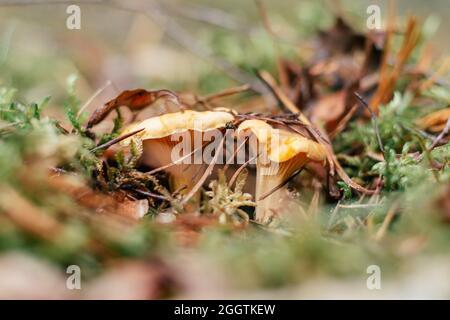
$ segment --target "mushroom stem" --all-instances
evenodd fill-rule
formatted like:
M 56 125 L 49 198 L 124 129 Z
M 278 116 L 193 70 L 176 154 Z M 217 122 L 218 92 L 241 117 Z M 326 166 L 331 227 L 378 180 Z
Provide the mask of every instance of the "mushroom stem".
M 201 176 L 206 169 L 206 165 L 204 163 L 198 164 L 194 163 L 193 159 L 194 155 L 191 156 L 167 168 L 166 171 L 169 175 L 169 182 L 171 191 L 182 190 L 180 193 L 185 194 L 189 192 L 195 185 L 196 178 Z M 182 143 L 169 136 L 164 138 L 144 140 L 144 149 L 143 160 L 146 164 L 156 168 L 165 166 L 179 159 L 173 159 L 172 150 L 178 143 Z M 194 211 L 198 208 L 200 201 L 200 194 L 198 191 L 191 199 L 187 205 L 187 211 Z M 191 132 L 186 132 L 187 136 L 191 134 Z

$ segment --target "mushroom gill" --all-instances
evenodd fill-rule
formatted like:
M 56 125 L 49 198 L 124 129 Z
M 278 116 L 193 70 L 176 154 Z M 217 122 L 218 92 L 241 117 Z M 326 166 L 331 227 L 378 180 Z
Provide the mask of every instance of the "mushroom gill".
M 325 150 L 323 146 L 307 137 L 303 136 L 296 132 L 292 132 L 285 129 L 279 129 L 275 128 L 261 120 L 246 120 L 239 125 L 238 130 L 238 135 L 250 135 L 249 141 L 251 150 L 257 154 L 256 159 L 256 166 L 257 172 L 255 194 L 255 198 L 257 202 L 255 220 L 261 223 L 268 224 L 282 209 L 282 204 L 279 197 L 281 186 L 291 175 L 305 166 L 309 161 L 324 162 L 326 158 Z

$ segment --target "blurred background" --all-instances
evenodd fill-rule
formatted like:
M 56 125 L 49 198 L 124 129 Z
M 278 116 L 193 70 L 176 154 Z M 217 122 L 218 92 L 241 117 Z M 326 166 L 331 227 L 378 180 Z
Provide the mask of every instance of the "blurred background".
M 12 87 L 17 89 L 22 99 L 29 101 L 39 101 L 48 96 L 52 96 L 50 104 L 58 104 L 65 91 L 67 79 L 72 75 L 77 75 L 77 95 L 83 100 L 88 99 L 96 90 L 104 88 L 92 106 L 106 101 L 126 89 L 140 87 L 149 89 L 168 87 L 174 90 L 207 93 L 223 89 L 247 80 L 252 68 L 274 68 L 273 45 L 263 25 L 261 15 L 255 1 L 181 1 L 85 1 L 78 2 L 81 9 L 81 30 L 69 30 L 66 26 L 66 9 L 70 3 L 65 1 L 0 0 L 0 86 Z M 334 13 L 343 16 L 360 30 L 364 32 L 368 4 L 380 5 L 383 24 L 388 15 L 389 1 L 270 1 L 264 1 L 271 24 L 286 55 L 295 56 L 298 51 L 307 49 L 310 45 L 306 41 L 316 31 L 332 25 Z M 421 1 L 417 0 L 401 0 L 393 2 L 398 14 L 403 17 L 409 14 L 418 15 L 423 19 L 428 33 L 433 34 L 432 42 L 436 52 L 448 52 L 449 46 L 446 35 L 449 26 L 450 9 L 446 0 Z
M 89 0 L 75 2 L 81 9 L 81 30 L 70 30 L 66 27 L 67 7 L 74 2 L 60 0 L 0 0 L 0 88 L 14 88 L 17 100 L 25 102 L 39 102 L 51 96 L 44 113 L 67 122 L 63 106 L 69 95 L 74 96 L 91 111 L 125 90 L 134 88 L 167 89 L 204 95 L 255 80 L 254 69 L 276 70 L 276 54 L 273 40 L 264 26 L 263 18 L 256 1 L 229 0 L 225 1 L 183 0 L 147 1 Z M 234 239 L 207 233 L 202 250 L 227 262 L 224 268 L 232 275 L 227 279 L 195 253 L 192 257 L 170 255 L 170 251 L 163 249 L 167 259 L 185 281 L 184 296 L 191 298 L 237 298 L 241 296 L 255 298 L 332 298 L 339 294 L 341 298 L 437 298 L 448 297 L 449 289 L 448 256 L 434 260 L 421 257 L 414 263 L 402 265 L 406 271 L 385 286 L 383 292 L 367 291 L 365 268 L 377 253 L 385 271 L 398 268 L 389 250 L 407 252 L 412 247 L 422 247 L 422 238 L 407 239 L 400 249 L 390 242 L 385 243 L 386 252 L 365 241 L 358 247 L 359 238 L 347 245 L 329 240 L 324 241 L 320 232 L 305 230 L 305 236 L 288 243 L 264 236 Z M 299 62 L 315 54 L 311 40 L 317 32 L 332 27 L 335 16 L 341 16 L 359 31 L 366 32 L 367 6 L 379 4 L 384 27 L 392 2 L 399 25 L 410 15 L 417 15 L 422 23 L 424 36 L 430 39 L 435 57 L 448 55 L 450 47 L 447 33 L 450 27 L 450 7 L 447 0 L 346 1 L 316 0 L 264 0 L 264 4 L 277 45 L 284 56 Z M 97 297 L 116 293 L 128 279 L 118 272 L 126 270 L 139 289 L 149 282 L 156 287 L 168 271 L 159 263 L 133 263 L 127 269 L 119 266 L 99 281 L 88 294 Z M 65 274 L 59 270 L 42 271 L 26 258 L 13 256 L 14 263 L 0 261 L 5 279 L 22 283 L 32 283 L 26 276 L 37 270 L 44 276 L 40 282 L 51 288 L 42 287 L 42 293 L 55 292 L 55 298 L 68 296 L 65 286 L 59 291 L 53 291 L 51 280 L 56 273 L 58 286 L 65 283 Z M 234 292 L 230 283 L 241 285 L 262 285 L 277 288 L 270 291 Z M 289 282 L 291 278 L 307 281 L 311 275 L 321 279 L 297 288 Z M 440 248 L 449 249 L 446 237 L 432 229 Z M 148 238 L 142 237 L 143 232 L 128 239 L 134 251 L 134 241 L 149 244 Z M 428 196 L 422 189 L 410 196 L 422 205 L 421 197 Z M 352 279 L 337 280 L 326 275 L 332 272 L 341 276 L 352 274 Z M 428 226 L 422 220 L 405 220 L 413 225 Z M 133 287 L 127 298 L 141 297 Z M 427 212 L 418 205 L 416 211 Z M 155 297 L 165 296 L 159 290 Z M 87 265 L 97 265 L 89 259 Z M 254 274 L 250 271 L 255 268 L 259 271 Z M 142 289 L 148 296 L 148 287 Z

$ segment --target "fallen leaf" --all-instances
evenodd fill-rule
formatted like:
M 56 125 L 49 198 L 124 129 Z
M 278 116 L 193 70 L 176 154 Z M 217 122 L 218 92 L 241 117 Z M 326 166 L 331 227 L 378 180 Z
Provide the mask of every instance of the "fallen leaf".
M 109 101 L 102 106 L 96 109 L 88 121 L 87 128 L 90 128 L 97 124 L 107 117 L 110 112 L 122 106 L 126 106 L 132 111 L 139 111 L 149 106 L 154 103 L 159 99 L 163 98 L 168 100 L 179 106 L 180 104 L 178 97 L 175 93 L 169 90 L 162 90 L 148 91 L 144 89 L 136 89 L 132 90 L 127 90 L 123 92 L 115 98 Z

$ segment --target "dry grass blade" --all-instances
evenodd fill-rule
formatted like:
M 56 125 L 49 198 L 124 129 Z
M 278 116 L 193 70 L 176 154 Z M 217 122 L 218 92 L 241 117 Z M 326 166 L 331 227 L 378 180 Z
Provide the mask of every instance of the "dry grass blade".
M 210 143 L 211 142 L 207 142 L 200 146 L 200 147 L 195 149 L 189 153 L 182 157 L 168 164 L 154 169 L 146 173 L 150 175 L 151 175 L 156 173 L 167 169 L 173 166 L 183 162 L 183 160 L 190 158 L 193 154 L 196 154 L 199 150 L 203 150 L 204 147 Z
M 301 168 L 295 172 L 281 183 L 275 187 L 265 194 L 264 194 L 257 199 L 259 201 L 263 200 L 278 190 L 283 187 L 293 179 L 299 174 L 302 172 L 303 168 Z
M 202 104 L 211 102 L 215 100 L 244 92 L 245 92 L 251 89 L 251 87 L 249 84 L 246 84 L 239 86 L 225 89 L 219 92 L 215 93 L 202 97 L 197 100 L 197 103 L 201 103 Z
M 258 153 L 257 155 L 256 155 L 248 160 L 241 166 L 238 168 L 231 178 L 228 185 L 230 188 L 233 185 L 239 175 L 246 166 L 252 161 L 256 159 L 259 155 Z
M 334 139 L 337 135 L 345 129 L 348 123 L 351 119 L 358 109 L 358 105 L 354 105 L 345 115 L 339 122 L 336 126 L 336 128 L 330 133 L 329 134 L 330 139 Z
M 258 75 L 264 82 L 275 96 L 287 110 L 293 113 L 299 114 L 300 120 L 307 124 L 310 124 L 309 120 L 303 114 L 300 110 L 286 95 L 283 91 L 279 89 L 274 78 L 273 78 L 271 74 L 266 71 L 262 70 L 258 71 Z
M 167 198 L 167 197 L 150 192 L 137 189 L 133 190 L 137 193 L 153 198 L 166 201 L 167 201 L 171 200 Z
M 232 164 L 233 160 L 237 157 L 236 156 L 239 152 L 245 145 L 247 142 L 249 138 L 248 135 L 241 144 L 237 147 L 232 156 L 230 159 L 228 159 L 224 167 L 224 171 L 225 173 L 228 169 L 230 164 Z
M 142 128 L 138 130 L 136 130 L 134 131 L 118 137 L 109 141 L 90 150 L 92 152 L 103 149 L 106 149 L 115 144 L 132 136 L 144 130 L 146 128 Z

